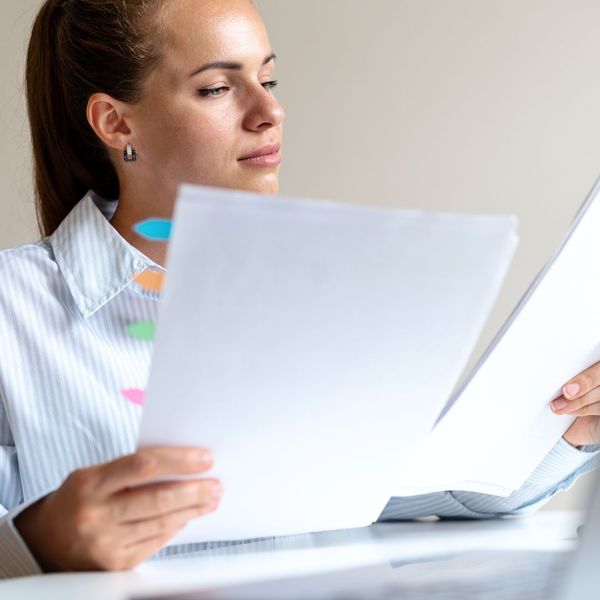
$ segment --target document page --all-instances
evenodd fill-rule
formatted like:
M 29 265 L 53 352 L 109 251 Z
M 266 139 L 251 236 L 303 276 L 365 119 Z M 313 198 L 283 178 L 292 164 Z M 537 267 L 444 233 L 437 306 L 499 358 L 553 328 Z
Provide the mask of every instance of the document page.
M 600 181 L 590 193 L 556 252 L 535 280 L 452 402 L 451 406 L 422 447 L 405 480 L 413 484 L 395 491 L 398 496 L 437 490 L 459 489 L 499 495 L 509 495 L 521 486 L 558 441 L 575 418 L 553 414 L 549 402 L 561 395 L 561 388 L 568 380 L 600 359 L 600 279 L 598 275 L 600 252 Z
M 320 201 L 265 197 L 236 191 L 184 186 L 177 201 L 150 377 L 141 429 L 140 445 L 199 445 L 211 449 L 217 462 L 210 474 L 224 482 L 224 495 L 218 512 L 192 522 L 172 543 L 232 540 L 368 525 L 375 520 L 402 478 L 402 470 L 417 442 L 427 436 L 463 370 L 499 290 L 517 243 L 514 216 L 472 216 L 371 208 Z

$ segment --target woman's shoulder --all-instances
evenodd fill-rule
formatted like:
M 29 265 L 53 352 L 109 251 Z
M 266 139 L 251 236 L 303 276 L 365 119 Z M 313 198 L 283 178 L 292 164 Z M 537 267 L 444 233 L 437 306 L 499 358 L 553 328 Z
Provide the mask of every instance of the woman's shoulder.
M 0 250 L 0 271 L 7 272 L 13 270 L 18 270 L 22 268 L 26 265 L 34 265 L 40 268 L 48 268 L 56 264 L 49 239 L 46 237 L 34 242 L 28 242 L 9 248 Z
M 5 333 L 0 343 L 0 357 L 15 342 L 34 339 L 45 332 L 45 324 L 50 323 L 49 317 L 63 314 L 65 309 L 65 285 L 48 240 L 44 239 L 38 241 L 21 245 L 0 251 L 0 329 Z
M 59 272 L 48 237 L 37 241 L 22 244 L 8 249 L 0 250 L 0 278 L 3 291 L 10 290 L 12 285 L 18 284 L 23 291 L 42 286 L 47 286 L 49 279 L 54 279 L 58 276 Z M 0 296 L 6 295 L 0 292 Z

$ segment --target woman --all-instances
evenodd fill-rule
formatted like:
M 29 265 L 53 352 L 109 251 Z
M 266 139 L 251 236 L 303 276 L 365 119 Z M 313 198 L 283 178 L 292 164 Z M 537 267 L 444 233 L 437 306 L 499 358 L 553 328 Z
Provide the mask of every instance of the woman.
M 134 452 L 140 416 L 139 396 L 132 392 L 145 386 L 152 348 L 130 326 L 156 318 L 159 294 L 142 283 L 141 276 L 164 271 L 165 245 L 148 243 L 133 232 L 133 226 L 148 217 L 171 218 L 177 186 L 181 181 L 274 194 L 277 190 L 283 110 L 272 93 L 275 58 L 262 21 L 250 0 L 48 0 L 42 7 L 33 28 L 27 61 L 27 94 L 32 135 L 39 220 L 44 239 L 0 253 L 0 274 L 7 285 L 0 296 L 0 505 L 0 573 L 6 576 L 81 569 L 129 569 L 151 556 L 191 519 L 217 509 L 222 491 L 219 482 L 205 476 L 214 458 L 202 448 L 149 448 Z M 392 499 L 382 514 L 382 520 L 428 515 L 481 517 L 524 512 L 569 485 L 597 462 L 596 442 L 600 410 L 600 369 L 597 365 L 568 383 L 554 410 L 581 416 L 521 490 L 507 499 L 451 492 L 407 499 Z M 201 475 L 199 479 L 156 484 L 151 481 L 174 475 Z M 162 553 L 178 553 L 191 548 L 172 547 Z

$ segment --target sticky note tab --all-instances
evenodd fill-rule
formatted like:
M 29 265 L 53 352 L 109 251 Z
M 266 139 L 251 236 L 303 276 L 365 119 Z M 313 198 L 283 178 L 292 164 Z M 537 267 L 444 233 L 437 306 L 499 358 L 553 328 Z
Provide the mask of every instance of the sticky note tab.
M 134 225 L 133 231 L 139 235 L 151 241 L 168 241 L 170 237 L 172 221 L 167 219 L 148 219 Z
M 155 337 L 156 327 L 156 323 L 149 321 L 140 321 L 127 326 L 127 331 L 135 338 L 142 341 L 154 341 Z
M 144 405 L 145 395 L 145 390 L 137 389 L 126 389 L 121 392 L 124 397 L 128 400 L 135 405 L 140 406 Z
M 134 278 L 135 283 L 141 286 L 145 291 L 150 292 L 160 293 L 163 288 L 165 275 L 161 272 L 148 269 Z

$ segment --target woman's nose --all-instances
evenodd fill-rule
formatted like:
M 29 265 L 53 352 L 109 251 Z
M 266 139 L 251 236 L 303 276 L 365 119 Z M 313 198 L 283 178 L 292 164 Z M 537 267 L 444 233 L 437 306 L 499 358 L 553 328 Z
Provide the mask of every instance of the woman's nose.
M 279 126 L 284 119 L 285 115 L 283 108 L 275 97 L 271 92 L 260 85 L 260 89 L 252 96 L 252 103 L 247 112 L 245 119 L 245 127 L 251 130 L 255 130 L 266 129 Z

